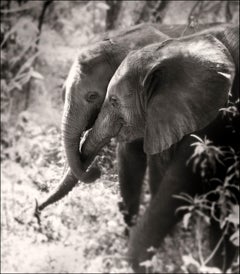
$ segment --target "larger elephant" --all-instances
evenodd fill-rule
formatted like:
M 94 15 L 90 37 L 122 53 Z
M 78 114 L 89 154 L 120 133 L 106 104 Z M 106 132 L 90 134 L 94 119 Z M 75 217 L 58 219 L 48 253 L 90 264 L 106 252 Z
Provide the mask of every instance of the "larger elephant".
M 224 29 L 206 30 L 198 34 L 179 39 L 169 39 L 161 43 L 156 43 L 130 53 L 123 61 L 110 81 L 103 106 L 93 127 L 82 146 L 82 159 L 87 162 L 91 161 L 99 150 L 103 146 L 113 137 L 117 137 L 119 141 L 129 142 L 143 138 L 144 142 L 144 150 L 146 154 L 153 155 L 156 166 L 162 157 L 158 154 L 171 152 L 172 156 L 167 161 L 167 168 L 163 174 L 161 182 L 156 193 L 144 215 L 130 234 L 129 258 L 136 272 L 144 270 L 139 263 L 146 260 L 152 255 L 147 251 L 150 246 L 158 247 L 173 225 L 181 219 L 181 215 L 176 213 L 176 209 L 184 203 L 172 196 L 183 192 L 193 195 L 202 193 L 207 190 L 202 185 L 200 176 L 193 172 L 191 165 L 185 165 L 195 150 L 191 144 L 196 140 L 189 134 L 194 133 L 202 138 L 206 137 L 219 146 L 230 146 L 237 151 L 240 152 L 240 122 L 239 109 L 233 121 L 238 124 L 234 131 L 228 126 L 225 118 L 219 113 L 219 109 L 225 107 L 228 101 L 239 101 L 239 27 L 228 25 Z M 216 244 L 219 229 L 213 221 L 211 229 L 212 233 L 212 245 Z M 230 243 L 227 246 L 227 255 L 232 254 L 234 250 Z M 218 264 L 224 261 L 220 254 L 216 254 L 218 258 Z M 220 175 L 226 171 L 227 167 L 221 166 Z
M 90 169 L 88 173 L 85 172 L 88 163 L 82 163 L 81 156 L 79 152 L 79 144 L 84 132 L 92 127 L 104 101 L 108 84 L 111 78 L 122 61 L 130 51 L 138 49 L 155 42 L 162 42 L 170 37 L 177 37 L 193 33 L 197 30 L 183 25 L 175 25 L 171 26 L 163 25 L 141 24 L 130 28 L 126 31 L 117 31 L 103 36 L 101 40 L 81 49 L 71 69 L 65 85 L 65 102 L 62 129 L 64 145 L 68 163 L 70 167 L 64 176 L 58 188 L 46 199 L 37 207 L 37 212 L 66 195 L 77 183 L 78 179 L 87 182 L 94 181 L 99 175 L 98 169 Z M 141 140 L 128 143 L 121 143 L 118 147 L 119 180 L 121 192 L 123 199 L 124 209 L 126 222 L 130 225 L 132 216 L 138 212 L 140 191 L 147 164 L 145 153 L 143 151 L 143 144 Z M 156 173 L 152 178 L 151 190 L 155 188 L 156 177 Z M 198 31 L 210 25 L 199 25 Z M 149 161 L 153 163 L 150 168 L 154 170 L 155 166 L 154 161 Z

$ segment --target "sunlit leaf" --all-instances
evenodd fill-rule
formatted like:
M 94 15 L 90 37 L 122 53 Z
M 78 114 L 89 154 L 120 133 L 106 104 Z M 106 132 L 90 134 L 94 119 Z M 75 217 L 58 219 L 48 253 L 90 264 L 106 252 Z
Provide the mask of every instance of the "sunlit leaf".
M 232 207 L 232 211 L 227 218 L 227 219 L 229 222 L 234 224 L 235 225 L 239 225 L 239 221 L 240 217 L 238 216 L 240 216 L 239 205 L 233 205 Z
M 219 268 L 215 267 L 201 266 L 199 269 L 199 273 L 223 273 Z
M 30 71 L 31 77 L 32 77 L 36 79 L 43 80 L 44 79 L 43 75 L 38 72 L 34 70 L 32 70 Z
M 192 213 L 188 212 L 190 213 L 186 213 L 183 218 L 183 225 L 185 229 L 187 229 L 189 224 L 190 219 L 192 215 Z
M 145 268 L 149 268 L 153 266 L 152 260 L 147 260 L 142 262 L 141 261 L 140 266 L 144 266 Z
M 231 235 L 230 240 L 235 246 L 240 246 L 240 235 L 239 237 L 240 232 L 238 228 L 234 233 L 234 234 Z
M 103 2 L 97 2 L 96 4 L 96 8 L 99 8 L 103 10 L 109 10 L 110 7 L 105 3 Z
M 191 265 L 191 264 L 197 267 L 198 269 L 200 266 L 199 262 L 195 259 L 193 257 L 190 253 L 189 255 L 183 255 L 182 258 L 184 265 L 187 266 Z

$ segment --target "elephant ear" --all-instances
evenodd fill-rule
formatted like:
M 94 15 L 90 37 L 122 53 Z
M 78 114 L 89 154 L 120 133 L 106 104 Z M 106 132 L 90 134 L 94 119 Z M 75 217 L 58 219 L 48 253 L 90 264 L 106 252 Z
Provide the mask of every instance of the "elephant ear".
M 172 40 L 164 45 L 157 48 L 153 55 L 152 61 L 148 63 L 149 67 L 145 73 L 143 83 L 143 92 L 146 104 L 146 124 L 144 140 L 144 149 L 147 154 L 156 154 L 166 149 L 186 135 L 207 126 L 211 121 L 215 119 L 220 108 L 227 102 L 228 94 L 231 88 L 235 72 L 234 65 L 231 55 L 223 44 L 211 35 L 201 35 L 178 40 Z

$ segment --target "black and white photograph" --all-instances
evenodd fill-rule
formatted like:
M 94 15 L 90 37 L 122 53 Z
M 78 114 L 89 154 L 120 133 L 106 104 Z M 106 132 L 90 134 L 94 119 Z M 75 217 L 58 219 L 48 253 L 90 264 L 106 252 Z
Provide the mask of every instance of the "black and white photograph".
M 144 0 L 140 1 L 108 0 L 103 1 L 57 0 L 0 0 L 1 92 L 1 273 L 187 273 L 224 273 L 235 274 L 240 272 L 240 209 L 240 100 L 239 77 L 239 1 L 210 1 Z

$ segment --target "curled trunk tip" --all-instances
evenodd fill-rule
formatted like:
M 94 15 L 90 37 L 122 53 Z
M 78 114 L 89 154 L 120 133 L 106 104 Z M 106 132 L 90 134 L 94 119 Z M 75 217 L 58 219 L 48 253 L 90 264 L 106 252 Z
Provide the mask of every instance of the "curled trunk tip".
M 57 187 L 44 201 L 39 204 L 36 198 L 35 202 L 35 206 L 34 215 L 37 219 L 39 224 L 40 224 L 40 214 L 43 209 L 52 204 L 58 201 L 67 195 L 77 184 L 78 180 L 73 174 L 70 168 L 68 168 L 68 169 L 64 175 L 60 183 Z M 85 174 L 84 181 L 84 182 L 89 183 L 96 180 L 96 179 L 100 177 L 101 173 L 99 169 L 95 167 L 93 167 Z
M 41 211 L 46 207 L 56 202 L 61 199 L 69 193 L 77 183 L 79 181 L 78 180 L 72 173 L 70 168 L 68 168 L 61 181 L 57 188 L 53 190 L 53 191 L 44 201 L 39 204 L 37 200 L 36 201 L 35 209 L 34 214 L 35 217 L 39 216 Z

